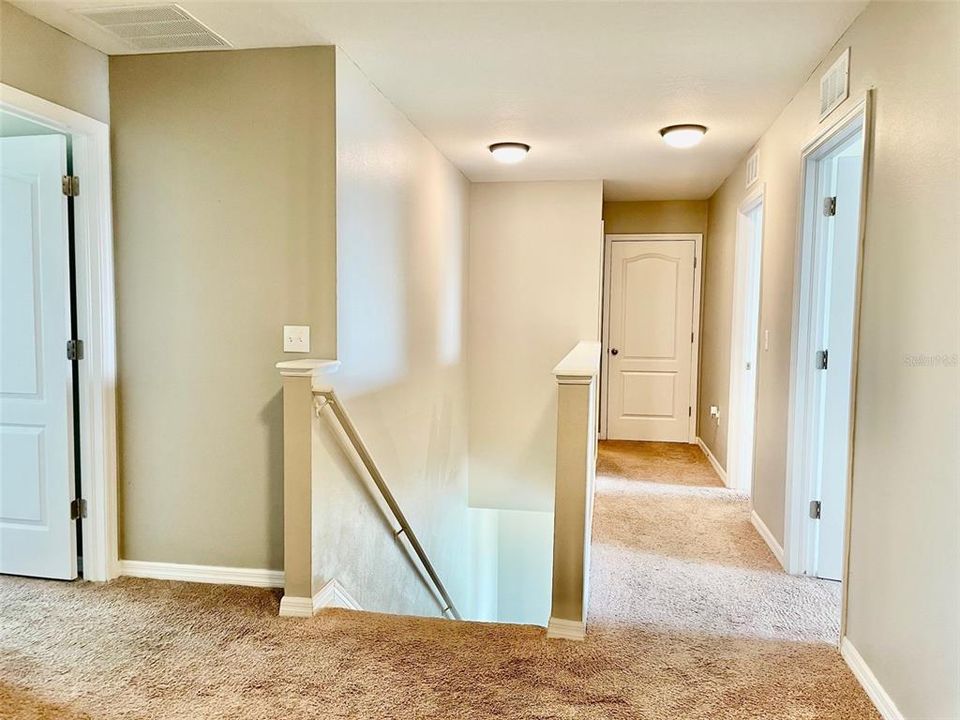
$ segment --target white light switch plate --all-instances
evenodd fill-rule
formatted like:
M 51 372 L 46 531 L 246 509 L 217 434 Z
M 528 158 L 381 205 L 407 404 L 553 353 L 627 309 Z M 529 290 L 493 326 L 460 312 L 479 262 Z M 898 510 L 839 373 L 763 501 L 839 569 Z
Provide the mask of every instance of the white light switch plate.
M 283 352 L 289 352 L 310 353 L 310 326 L 304 326 L 284 325 L 283 330 Z

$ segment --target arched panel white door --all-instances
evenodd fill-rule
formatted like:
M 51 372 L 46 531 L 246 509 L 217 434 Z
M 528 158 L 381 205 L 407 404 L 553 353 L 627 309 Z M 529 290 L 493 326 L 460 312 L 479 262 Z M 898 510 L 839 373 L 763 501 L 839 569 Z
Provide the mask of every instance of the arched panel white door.
M 670 241 L 620 241 L 612 244 L 610 268 L 609 380 L 607 391 L 607 438 L 614 439 L 689 442 L 690 390 L 691 384 L 695 245 L 691 240 Z

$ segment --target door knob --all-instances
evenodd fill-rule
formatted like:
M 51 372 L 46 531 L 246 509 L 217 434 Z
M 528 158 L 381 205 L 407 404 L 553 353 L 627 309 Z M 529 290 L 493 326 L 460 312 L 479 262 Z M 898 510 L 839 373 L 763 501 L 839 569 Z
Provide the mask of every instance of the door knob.
M 616 355 L 618 355 L 619 351 L 617 348 L 612 348 L 610 351 L 611 354 L 615 356 Z

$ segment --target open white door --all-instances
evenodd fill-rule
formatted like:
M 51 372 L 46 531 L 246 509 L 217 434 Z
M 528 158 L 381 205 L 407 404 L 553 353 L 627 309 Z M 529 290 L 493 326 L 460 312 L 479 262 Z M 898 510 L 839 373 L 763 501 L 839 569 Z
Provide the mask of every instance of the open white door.
M 607 411 L 607 438 L 614 439 L 690 442 L 691 383 L 693 348 L 694 272 L 695 243 L 689 240 L 621 241 L 612 243 L 610 258 Z
M 65 137 L 58 135 L 0 139 L 0 330 L 0 554 L 0 573 L 67 579 L 77 578 L 76 527 L 69 510 L 74 494 L 72 431 L 72 368 L 65 351 L 70 334 L 69 249 L 66 199 L 62 191 L 62 177 L 67 173 Z
M 820 161 L 818 184 L 824 198 L 833 198 L 833 208 L 822 216 L 817 231 L 817 242 L 822 256 L 823 284 L 822 288 L 823 314 L 820 328 L 821 346 L 826 352 L 819 399 L 820 427 L 817 481 L 820 516 L 817 522 L 815 576 L 839 581 L 842 576 L 847 480 L 850 460 L 851 408 L 853 360 L 862 164 L 862 134 L 856 134 Z
M 869 146 L 869 125 L 871 95 L 803 149 L 803 198 L 796 285 L 789 439 L 787 457 L 788 475 L 784 555 L 787 572 L 843 581 L 850 491 L 857 342 L 856 336 L 863 237 L 864 180 L 866 175 L 865 148 Z

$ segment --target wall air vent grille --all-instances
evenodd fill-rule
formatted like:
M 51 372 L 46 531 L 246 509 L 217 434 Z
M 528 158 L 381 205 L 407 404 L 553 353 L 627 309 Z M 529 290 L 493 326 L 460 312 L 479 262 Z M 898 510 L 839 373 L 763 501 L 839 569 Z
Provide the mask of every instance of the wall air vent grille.
M 754 184 L 759 178 L 759 151 L 757 150 L 752 153 L 748 158 L 746 162 L 746 180 L 745 185 L 747 189 Z
M 79 9 L 74 12 L 92 22 L 102 29 L 116 36 L 133 49 L 146 51 L 213 49 L 231 47 L 228 42 L 198 21 L 180 7 L 174 4 Z
M 848 47 L 820 79 L 820 121 L 824 119 L 849 96 L 849 65 L 850 49 Z

